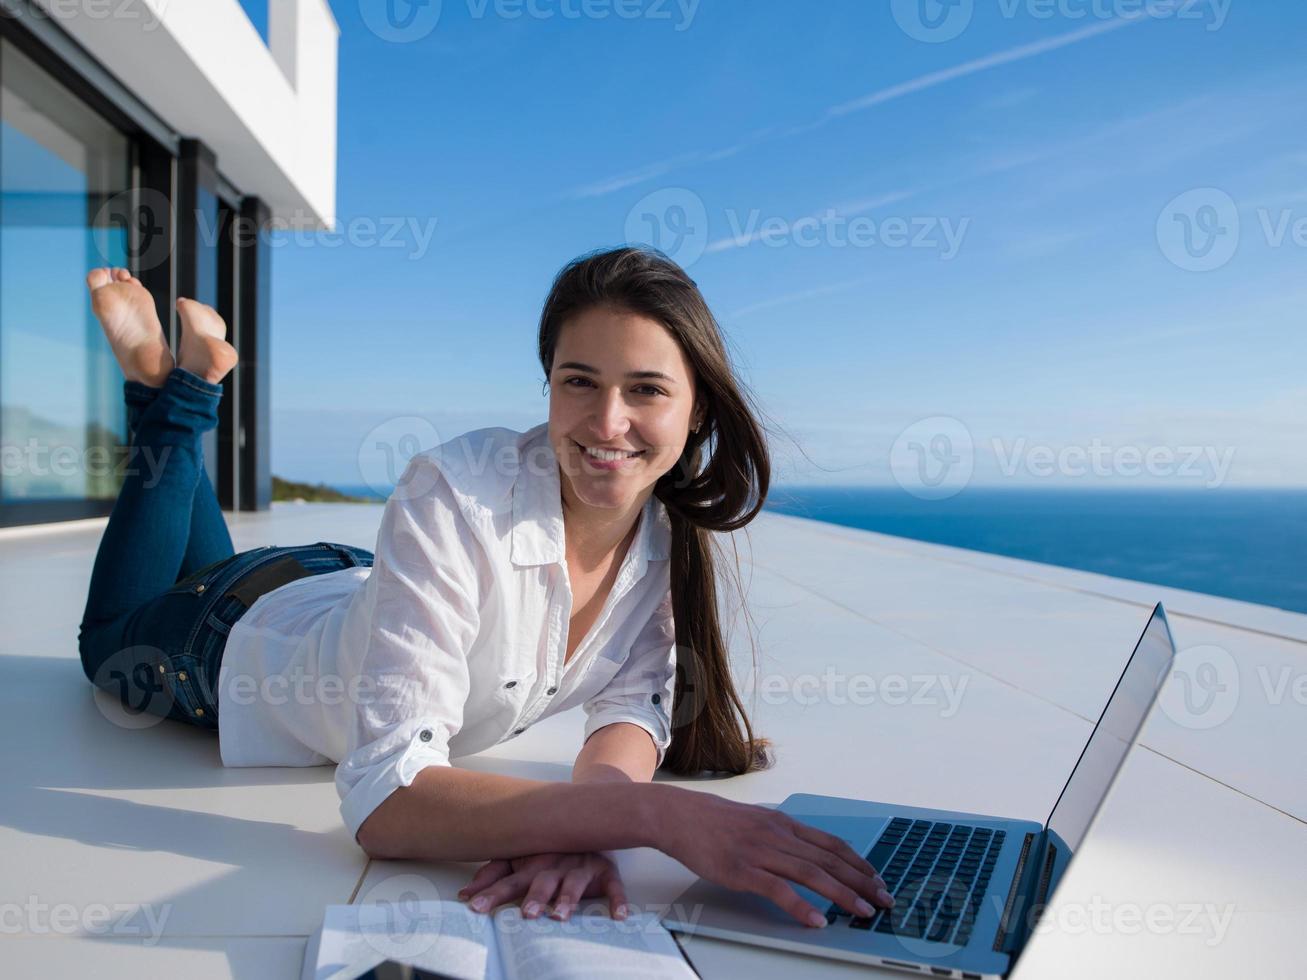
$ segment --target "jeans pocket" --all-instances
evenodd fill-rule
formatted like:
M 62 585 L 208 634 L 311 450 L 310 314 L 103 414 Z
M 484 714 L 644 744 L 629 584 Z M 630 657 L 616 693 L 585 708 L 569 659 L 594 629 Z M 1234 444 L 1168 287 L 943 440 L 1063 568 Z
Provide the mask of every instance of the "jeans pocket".
M 199 727 L 216 727 L 216 712 L 205 692 L 207 681 L 204 677 L 204 668 L 199 658 L 188 654 L 177 654 L 163 658 L 158 666 L 159 678 L 165 696 L 171 703 L 171 709 L 168 716 L 184 720 Z

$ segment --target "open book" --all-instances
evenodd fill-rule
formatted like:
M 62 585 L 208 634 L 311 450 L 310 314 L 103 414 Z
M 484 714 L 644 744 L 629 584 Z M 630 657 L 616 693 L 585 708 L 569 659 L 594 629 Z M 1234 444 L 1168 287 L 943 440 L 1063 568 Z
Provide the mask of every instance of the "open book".
M 614 920 L 606 914 L 574 914 L 563 922 L 544 914 L 534 919 L 523 918 L 519 904 L 506 904 L 492 915 L 474 912 L 460 901 L 420 901 L 405 904 L 385 902 L 327 906 L 321 930 L 308 941 L 300 980 L 352 980 L 383 962 L 394 961 L 457 980 L 562 980 L 568 978 L 651 980 L 693 980 L 697 975 L 684 959 L 676 941 L 653 913 L 631 913 L 625 920 Z

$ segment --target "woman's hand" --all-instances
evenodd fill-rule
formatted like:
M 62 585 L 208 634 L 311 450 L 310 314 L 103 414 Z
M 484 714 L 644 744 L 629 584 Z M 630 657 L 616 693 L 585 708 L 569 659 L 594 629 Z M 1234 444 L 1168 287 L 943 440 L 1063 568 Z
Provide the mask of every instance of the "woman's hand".
M 545 853 L 510 859 L 497 859 L 486 863 L 458 894 L 460 899 L 471 898 L 470 907 L 479 912 L 487 912 L 506 902 L 514 901 L 523 896 L 523 916 L 534 919 L 552 900 L 553 906 L 552 917 L 565 921 L 582 898 L 597 895 L 608 896 L 610 916 L 618 921 L 626 917 L 626 895 L 616 864 L 608 854 L 601 852 L 580 853 Z
M 767 897 L 801 923 L 821 928 L 827 924 L 824 912 L 803 899 L 788 882 L 796 882 L 831 900 L 851 913 L 868 918 L 875 911 L 864 899 L 887 908 L 894 904 L 877 870 L 840 838 L 810 826 L 774 809 L 727 800 L 714 794 L 670 786 L 657 834 L 659 848 L 700 876 L 731 889 L 751 892 Z

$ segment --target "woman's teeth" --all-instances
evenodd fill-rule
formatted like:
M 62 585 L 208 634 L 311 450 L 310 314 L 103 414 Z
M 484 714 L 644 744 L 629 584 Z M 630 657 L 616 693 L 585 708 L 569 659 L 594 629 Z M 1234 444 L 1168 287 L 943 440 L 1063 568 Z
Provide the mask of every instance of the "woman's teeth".
M 631 458 L 639 455 L 643 452 L 628 452 L 600 450 L 587 447 L 582 447 L 587 454 L 597 459 L 607 461 L 614 461 L 622 459 Z

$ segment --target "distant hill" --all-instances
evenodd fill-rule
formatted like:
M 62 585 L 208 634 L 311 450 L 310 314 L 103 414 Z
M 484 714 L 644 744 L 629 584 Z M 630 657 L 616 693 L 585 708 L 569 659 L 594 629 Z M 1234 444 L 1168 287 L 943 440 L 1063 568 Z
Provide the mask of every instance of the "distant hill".
M 347 494 L 324 484 L 312 484 L 290 481 L 272 475 L 272 501 L 336 502 L 357 503 L 378 503 L 377 497 L 356 496 Z

